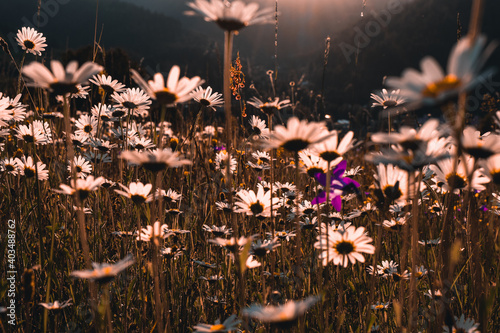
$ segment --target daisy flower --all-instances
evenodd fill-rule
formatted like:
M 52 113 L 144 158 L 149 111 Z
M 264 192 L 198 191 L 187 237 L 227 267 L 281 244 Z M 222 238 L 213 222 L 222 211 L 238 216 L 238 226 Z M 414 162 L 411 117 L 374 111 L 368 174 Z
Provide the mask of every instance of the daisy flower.
M 166 87 L 163 75 L 160 73 L 156 73 L 153 78 L 146 83 L 137 71 L 131 69 L 131 75 L 135 82 L 153 99 L 157 100 L 160 104 L 173 105 L 185 102 L 192 98 L 191 91 L 204 82 L 197 76 L 190 79 L 186 77 L 179 79 L 180 73 L 180 67 L 176 65 L 171 68 L 168 77 Z
M 382 91 L 377 93 L 378 94 L 372 93 L 370 97 L 375 101 L 372 105 L 372 107 L 380 106 L 386 109 L 390 107 L 394 107 L 402 104 L 406 101 L 404 97 L 399 96 L 400 92 L 400 90 L 393 90 L 389 93 L 386 89 L 382 89 Z
M 255 259 L 253 255 L 249 255 L 247 258 L 246 262 L 245 264 L 248 269 L 251 269 L 262 266 L 261 265 L 261 263 Z
M 404 149 L 417 150 L 422 144 L 426 144 L 427 142 L 440 136 L 438 129 L 439 124 L 439 120 L 435 119 L 430 119 L 422 125 L 418 131 L 416 129 L 406 126 L 402 126 L 398 132 L 391 132 L 390 134 L 384 133 L 376 133 L 372 135 L 371 140 L 376 143 L 397 144 L 401 145 Z
M 174 168 L 192 164 L 191 160 L 184 159 L 182 155 L 178 152 L 174 152 L 169 148 L 161 150 L 157 149 L 150 151 L 136 152 L 138 151 L 125 151 L 121 152 L 119 158 L 125 159 L 131 164 L 139 165 L 150 171 L 156 172 L 164 170 L 168 167 Z
M 500 135 L 490 133 L 483 135 L 472 126 L 468 126 L 463 130 L 462 139 L 462 146 L 464 151 L 468 154 L 472 156 L 476 159 L 486 159 L 496 154 L 500 154 Z
M 129 198 L 136 204 L 148 203 L 153 200 L 153 196 L 150 192 L 152 188 L 152 184 L 148 184 L 144 185 L 143 183 L 139 182 L 133 182 L 127 187 L 119 183 L 118 184 L 124 191 L 115 189 L 115 192 L 121 195 Z
M 0 162 L 0 171 L 6 172 L 9 174 L 14 175 L 14 176 L 18 174 L 19 170 L 19 166 L 15 158 L 6 158 L 1 161 Z
M 399 205 L 404 206 L 409 198 L 408 195 L 408 173 L 405 171 L 397 167 L 390 164 L 386 165 L 380 164 L 377 167 L 377 173 L 373 175 L 376 181 L 375 186 L 377 189 L 375 193 L 380 202 L 385 202 L 386 199 L 388 203 L 396 202 Z
M 488 177 L 494 184 L 499 185 L 500 185 L 500 154 L 497 154 L 490 157 L 486 160 L 481 163 L 481 165 L 483 169 L 482 173 Z
M 134 115 L 139 116 L 143 111 L 147 111 L 150 107 L 148 106 L 152 103 L 149 96 L 142 90 L 138 88 L 127 88 L 123 93 L 115 92 L 110 96 L 115 103 L 115 109 L 112 114 L 113 117 L 120 117 L 125 115 L 129 112 Z
M 322 298 L 318 296 L 310 296 L 305 299 L 300 301 L 288 301 L 284 304 L 277 306 L 263 306 L 255 304 L 247 308 L 243 309 L 243 315 L 263 322 L 270 323 L 274 326 L 282 328 L 289 328 L 295 324 L 298 318 L 304 315 L 306 311 L 319 301 Z
M 320 157 L 324 160 L 331 163 L 331 165 L 337 164 L 341 159 L 344 154 L 352 148 L 355 141 L 353 138 L 354 133 L 350 131 L 345 135 L 339 143 L 339 135 L 338 131 L 334 130 L 330 132 L 324 131 L 325 136 L 328 135 L 329 137 L 323 141 L 319 143 L 314 145 L 312 149 L 316 155 Z
M 44 51 L 47 44 L 45 44 L 46 38 L 42 36 L 44 35 L 33 28 L 27 27 L 22 27 L 22 29 L 17 31 L 16 40 L 18 43 L 26 53 L 31 53 L 38 56 L 41 56 L 41 52 Z
M 60 190 L 55 189 L 52 191 L 59 193 L 73 196 L 77 196 L 82 203 L 88 196 L 91 192 L 95 191 L 103 184 L 105 180 L 102 176 L 95 179 L 92 175 L 91 175 L 84 179 L 80 178 L 76 179 L 71 179 L 70 186 L 63 184 L 59 184 Z
M 75 156 L 73 162 L 77 174 L 77 178 L 81 178 L 86 176 L 92 172 L 92 167 L 91 163 L 81 156 Z M 72 172 L 71 167 L 71 163 L 70 163 L 67 168 L 70 173 Z
M 105 93 L 110 94 L 117 92 L 119 93 L 124 91 L 125 89 L 125 85 L 119 82 L 115 79 L 114 81 L 111 76 L 107 76 L 104 74 L 100 74 L 102 75 L 97 74 L 92 77 L 89 81 L 97 86 L 105 92 Z
M 256 3 L 245 4 L 244 2 L 238 0 L 230 2 L 223 0 L 196 0 L 188 4 L 195 12 L 190 11 L 185 13 L 188 15 L 194 15 L 196 12 L 204 17 L 205 21 L 213 21 L 222 29 L 228 31 L 238 31 L 247 26 L 251 25 L 271 23 L 273 22 L 274 14 L 274 8 L 267 8 L 259 10 L 259 5 Z
M 89 115 L 81 115 L 75 124 L 76 128 L 78 128 L 75 132 L 76 135 L 79 135 L 88 137 L 95 136 L 97 131 L 98 120 L 96 117 Z
M 99 119 L 100 117 L 101 121 L 109 121 L 111 120 L 113 116 L 112 114 L 114 110 L 114 108 L 110 105 L 99 103 L 99 104 L 92 107 L 91 112 L 92 116 Z
M 278 97 L 277 97 L 273 100 L 269 99 L 269 101 L 265 102 L 256 97 L 252 97 L 248 102 L 248 103 L 256 108 L 261 110 L 264 113 L 268 115 L 272 115 L 276 112 L 284 108 L 291 106 L 290 100 L 287 99 L 280 101 Z
M 385 260 L 383 261 L 382 261 L 381 265 L 377 265 L 377 269 L 379 276 L 385 277 L 386 278 L 393 275 L 395 273 L 397 273 L 398 269 L 397 271 L 398 264 L 391 260 L 390 262 L 386 260 Z
M 230 235 L 232 234 L 232 228 L 228 228 L 225 225 L 220 227 L 213 225 L 211 227 L 205 224 L 204 224 L 202 228 L 204 230 L 210 233 L 211 233 L 216 237 L 220 237 Z
M 328 163 L 324 160 L 318 156 L 314 154 L 311 150 L 306 149 L 298 153 L 299 157 L 303 164 L 303 171 L 313 178 L 318 173 L 327 173 L 328 167 Z
M 274 130 L 270 135 L 269 140 L 262 141 L 262 145 L 266 148 L 283 148 L 286 150 L 294 152 L 298 152 L 324 140 L 331 135 L 325 135 L 323 130 L 325 125 L 323 122 L 309 122 L 305 120 L 300 120 L 296 117 L 292 117 L 287 122 L 287 126 L 277 125 Z
M 489 183 L 489 179 L 481 173 L 479 169 L 474 170 L 474 159 L 470 157 L 464 158 L 460 156 L 456 170 L 454 173 L 454 161 L 450 158 L 441 160 L 437 162 L 437 165 L 431 165 L 430 168 L 435 174 L 436 183 L 441 186 L 444 193 L 453 190 L 457 195 L 462 190 L 467 190 L 469 187 L 468 180 L 468 176 L 472 175 L 471 191 L 482 191 L 486 188 L 483 184 Z
M 49 310 L 59 310 L 72 305 L 72 299 L 69 299 L 69 300 L 61 302 L 60 304 L 60 302 L 56 300 L 55 302 L 51 303 L 40 303 L 38 304 Z
M 74 271 L 70 274 L 73 277 L 79 278 L 86 279 L 100 283 L 106 283 L 112 280 L 120 273 L 128 267 L 135 263 L 135 261 L 132 255 L 133 254 L 129 254 L 121 260 L 112 265 L 105 263 L 92 263 L 93 268 L 92 270 Z
M 221 93 L 213 92 L 210 86 L 205 89 L 199 86 L 190 93 L 192 98 L 203 106 L 210 108 L 215 111 L 215 107 L 221 107 L 223 104 L 223 98 Z
M 374 310 L 384 310 L 388 308 L 390 304 L 389 302 L 385 303 L 378 302 L 375 304 L 371 305 L 371 309 Z
M 36 167 L 31 156 L 25 157 L 24 156 L 20 159 L 16 157 L 16 163 L 18 167 L 20 174 L 28 178 L 33 178 L 31 177 L 37 176 L 38 180 L 48 180 L 48 170 L 46 170 L 46 165 L 41 162 L 37 162 Z
M 215 166 L 216 170 L 220 170 L 222 172 L 227 166 L 227 162 L 228 154 L 226 150 L 221 150 L 216 154 L 215 161 Z M 233 157 L 230 154 L 230 170 L 233 174 L 237 169 L 237 160 Z
M 86 83 L 91 76 L 98 73 L 103 70 L 103 67 L 92 62 L 85 62 L 79 69 L 76 61 L 69 62 L 65 69 L 60 61 L 52 60 L 50 64 L 52 72 L 39 62 L 33 62 L 29 64 L 22 69 L 22 73 L 27 77 L 33 81 L 27 84 L 29 85 L 46 89 L 52 92 L 56 95 L 65 95 L 69 93 L 78 93 L 78 85 Z
M 15 129 L 17 138 L 26 142 L 31 143 L 44 145 L 52 142 L 52 133 L 48 123 L 38 120 L 36 120 L 31 123 L 27 125 L 20 125 Z
M 244 246 L 250 241 L 252 241 L 253 237 L 251 236 L 247 238 L 247 237 L 242 236 L 238 239 L 234 238 L 236 237 L 232 237 L 229 239 L 224 239 L 217 237 L 213 239 L 208 240 L 209 243 L 212 243 L 220 246 L 231 252 L 236 252 L 241 249 L 240 248 Z
M 264 218 L 271 216 L 271 200 L 274 207 L 275 208 L 280 198 L 271 198 L 271 191 L 265 191 L 261 186 L 256 193 L 252 190 L 241 190 L 236 193 L 235 212 L 238 213 L 245 213 L 246 215 Z
M 265 121 L 254 115 L 253 115 L 249 121 L 252 131 L 255 135 L 257 135 L 262 138 L 267 138 L 269 133 L 269 129 L 268 129 L 266 124 Z
M 459 318 L 455 316 L 454 318 L 455 324 L 454 322 L 451 332 L 449 327 L 445 325 L 443 327 L 443 332 L 448 333 L 456 333 L 460 332 L 471 333 L 479 333 L 481 332 L 477 329 L 479 328 L 479 324 L 474 321 L 473 319 L 467 318 L 462 314 L 460 318 Z
M 221 324 L 220 320 L 216 320 L 213 325 L 200 323 L 192 327 L 195 329 L 194 333 L 215 332 L 221 333 L 224 332 L 228 332 L 237 331 L 238 327 L 241 322 L 242 321 L 236 318 L 238 317 L 234 314 L 228 318 Z
M 401 78 L 393 77 L 387 78 L 386 85 L 391 88 L 400 89 L 400 96 L 404 98 L 411 103 L 428 105 L 439 103 L 470 89 L 477 85 L 484 77 L 492 73 L 491 69 L 479 75 L 479 71 L 493 50 L 494 46 L 492 45 L 483 50 L 486 43 L 486 36 L 478 36 L 473 42 L 468 38 L 463 38 L 459 40 L 452 50 L 448 60 L 447 70 L 446 74 L 435 59 L 431 57 L 425 57 L 420 64 L 422 71 L 421 73 L 413 69 L 406 69 L 403 73 Z
M 161 198 L 163 198 L 165 202 L 172 203 L 174 203 L 178 201 L 182 198 L 182 195 L 175 191 L 176 190 L 169 189 L 166 191 L 161 189 L 157 189 L 156 197 Z
M 129 144 L 130 146 L 139 151 L 143 151 L 145 149 L 152 149 L 156 147 L 154 143 L 152 143 L 151 139 L 148 139 L 144 137 L 139 138 L 137 137 L 136 136 L 134 141 L 130 141 Z
M 166 224 L 161 225 L 159 221 L 156 221 L 153 226 L 149 225 L 145 228 L 142 228 L 140 234 L 135 239 L 147 242 L 148 242 L 157 237 L 165 238 L 169 236 L 171 234 L 167 234 L 166 230 L 168 229 L 168 225 Z
M 117 147 L 117 144 L 112 143 L 109 141 L 94 138 L 90 137 L 90 146 L 95 149 L 102 153 L 108 153 L 113 149 Z
M 317 241 L 313 246 L 321 251 L 319 258 L 322 259 L 323 266 L 327 265 L 328 261 L 332 261 L 336 265 L 342 265 L 343 267 L 347 267 L 349 261 L 353 264 L 357 261 L 364 263 L 365 259 L 362 253 L 373 254 L 375 251 L 375 247 L 371 245 L 372 239 L 366 235 L 364 227 L 349 226 L 343 230 L 336 231 L 329 229 L 327 233 L 323 233 L 317 236 L 318 243 Z M 329 247 L 327 249 L 327 242 Z
M 273 250 L 281 245 L 278 241 L 277 237 L 273 238 L 275 239 L 269 240 L 265 240 L 263 241 L 259 239 L 254 243 L 251 244 L 250 253 L 258 257 L 262 257 Z

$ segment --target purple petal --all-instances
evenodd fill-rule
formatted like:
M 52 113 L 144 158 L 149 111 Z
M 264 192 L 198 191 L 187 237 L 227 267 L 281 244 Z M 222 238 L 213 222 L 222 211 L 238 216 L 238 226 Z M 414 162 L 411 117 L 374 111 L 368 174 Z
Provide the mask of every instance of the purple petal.
M 331 201 L 331 203 L 334 209 L 338 212 L 341 210 L 342 206 L 342 201 L 340 196 L 335 196 Z
M 315 205 L 318 204 L 324 203 L 326 200 L 326 192 L 321 190 L 317 196 L 312 200 L 311 204 Z

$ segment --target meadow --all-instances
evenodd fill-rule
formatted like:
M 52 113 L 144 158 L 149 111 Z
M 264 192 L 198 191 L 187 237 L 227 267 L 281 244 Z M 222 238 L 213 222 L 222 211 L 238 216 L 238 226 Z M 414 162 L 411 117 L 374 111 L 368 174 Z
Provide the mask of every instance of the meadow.
M 246 68 L 232 45 L 239 31 L 266 23 L 278 38 L 278 5 L 267 7 L 245 1 L 196 0 L 188 4 L 188 13 L 219 27 L 224 39 L 221 92 L 207 85 L 201 73 L 186 73 L 176 64 L 166 73 L 149 74 L 143 68 L 131 69 L 126 84 L 108 75 L 98 43 L 87 62 L 62 61 L 44 54 L 48 45 L 42 29 L 20 27 L 16 40 L 24 55 L 17 60 L 4 38 L 0 43 L 17 73 L 13 86 L 0 94 L 0 202 L 1 220 L 0 327 L 8 332 L 500 332 L 500 307 L 497 284 L 500 279 L 500 116 L 498 91 L 478 94 L 497 69 L 485 65 L 498 44 L 480 32 L 485 0 L 472 0 L 469 26 L 450 50 L 447 63 L 441 63 L 428 54 L 417 69 L 408 68 L 398 76 L 388 76 L 370 97 L 370 111 L 379 115 L 377 124 L 363 123 L 362 119 L 339 120 L 324 112 L 324 88 L 310 94 L 301 90 L 300 82 L 277 84 L 277 66 L 262 74 L 261 91 L 244 80 Z M 327 67 L 330 39 L 326 40 L 323 66 Z M 440 112 L 422 116 L 420 110 L 431 107 Z M 477 129 L 480 122 L 490 124 L 487 131 Z

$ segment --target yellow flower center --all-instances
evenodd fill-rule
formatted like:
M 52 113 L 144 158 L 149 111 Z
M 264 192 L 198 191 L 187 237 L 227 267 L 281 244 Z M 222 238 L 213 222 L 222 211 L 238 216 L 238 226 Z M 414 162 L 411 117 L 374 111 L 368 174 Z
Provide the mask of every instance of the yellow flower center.
M 458 88 L 462 82 L 455 75 L 449 74 L 441 80 L 435 82 L 429 83 L 426 87 L 422 92 L 423 97 L 437 98 L 440 94 Z
M 218 325 L 213 325 L 210 327 L 210 331 L 213 332 L 220 331 L 226 329 L 225 325 L 221 324 L 216 324 Z

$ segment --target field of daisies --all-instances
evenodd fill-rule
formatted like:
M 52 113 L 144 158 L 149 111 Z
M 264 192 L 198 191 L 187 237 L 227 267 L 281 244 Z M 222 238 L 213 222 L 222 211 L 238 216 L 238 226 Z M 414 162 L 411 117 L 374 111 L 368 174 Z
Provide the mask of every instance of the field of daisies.
M 0 327 L 7 332 L 478 332 L 500 331 L 500 306 L 498 293 L 500 248 L 500 111 L 489 109 L 488 118 L 495 130 L 484 134 L 475 128 L 468 96 L 495 69 L 484 65 L 497 44 L 481 33 L 483 0 L 473 0 L 468 31 L 449 52 L 448 64 L 440 64 L 430 55 L 422 59 L 418 69 L 407 69 L 398 77 L 390 77 L 370 96 L 373 110 L 381 114 L 379 127 L 386 130 L 358 138 L 348 125 L 335 129 L 332 122 L 294 115 L 300 100 L 276 89 L 274 72 L 268 72 L 273 94 L 242 100 L 240 92 L 245 87 L 244 68 L 231 44 L 239 31 L 255 24 L 275 24 L 277 10 L 242 1 L 196 0 L 189 4 L 190 13 L 219 26 L 224 38 L 223 92 L 214 91 L 200 76 L 185 76 L 177 65 L 167 75 L 146 76 L 132 69 L 127 86 L 107 74 L 105 67 L 92 61 L 63 63 L 44 54 L 47 43 L 42 31 L 23 26 L 17 33 L 17 42 L 25 52 L 21 59 L 14 59 L 4 39 L 0 44 L 18 70 L 17 86 L 0 94 L 0 176 L 1 238 Z M 438 117 L 418 118 L 411 127 L 398 120 L 430 105 L 442 111 Z

